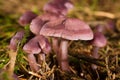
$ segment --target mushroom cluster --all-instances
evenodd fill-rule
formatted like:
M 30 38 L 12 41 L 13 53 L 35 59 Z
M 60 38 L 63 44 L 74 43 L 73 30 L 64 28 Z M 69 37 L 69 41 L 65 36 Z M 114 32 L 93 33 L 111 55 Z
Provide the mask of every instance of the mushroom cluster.
M 30 11 L 28 11 L 21 16 L 18 22 L 19 22 L 20 25 L 25 26 L 29 24 L 30 24 L 29 28 L 32 34 L 33 32 L 34 36 L 35 37 L 31 37 L 33 38 L 27 40 L 23 47 L 23 51 L 26 52 L 30 68 L 32 71 L 36 72 L 41 68 L 37 65 L 39 64 L 41 65 L 45 60 L 45 54 L 51 53 L 50 52 L 52 47 L 53 50 L 56 54 L 58 63 L 62 71 L 70 72 L 68 57 L 68 42 L 71 40 L 92 40 L 93 38 L 93 33 L 91 29 L 88 24 L 87 24 L 83 21 L 80 20 L 76 18 L 69 18 L 65 15 L 67 14 L 69 10 L 73 8 L 73 4 L 68 0 L 52 0 L 45 5 L 43 9 L 45 13 L 44 13 L 41 15 L 37 15 L 34 13 Z M 48 38 L 52 38 L 52 45 L 49 41 Z M 17 44 L 13 42 L 12 45 Z M 37 58 L 35 55 L 35 54 L 38 56 Z M 17 46 L 14 47 L 17 48 Z

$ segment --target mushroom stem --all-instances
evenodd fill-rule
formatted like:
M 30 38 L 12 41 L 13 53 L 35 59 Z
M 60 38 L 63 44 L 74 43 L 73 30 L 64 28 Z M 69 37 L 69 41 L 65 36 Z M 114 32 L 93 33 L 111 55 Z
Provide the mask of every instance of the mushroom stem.
M 69 67 L 68 56 L 68 41 L 66 40 L 62 40 L 60 44 L 60 46 L 59 53 L 60 51 L 59 55 L 60 54 L 59 58 L 60 56 L 60 68 L 64 71 L 68 71 L 69 72 L 70 71 Z
M 99 47 L 93 46 L 93 49 L 92 56 L 97 59 L 99 58 L 99 54 L 98 53 Z M 97 65 L 93 64 L 92 63 L 92 67 L 91 65 L 92 69 L 96 69 L 95 70 L 97 69 Z
M 57 47 L 59 47 L 59 43 L 57 38 L 52 38 L 52 46 L 55 53 L 58 53 L 59 49 L 58 51 L 59 48 Z
M 98 57 L 99 59 L 99 53 L 98 55 L 99 47 L 93 46 L 94 47 L 93 50 L 92 56 L 97 59 Z
M 59 46 L 59 42 L 57 38 L 52 38 L 52 44 L 53 50 L 56 54 L 57 59 L 59 66 L 60 64 L 60 59 Z
M 39 68 L 37 64 L 36 59 L 34 55 L 35 54 L 28 54 L 27 56 L 31 70 L 35 72 L 37 72 Z

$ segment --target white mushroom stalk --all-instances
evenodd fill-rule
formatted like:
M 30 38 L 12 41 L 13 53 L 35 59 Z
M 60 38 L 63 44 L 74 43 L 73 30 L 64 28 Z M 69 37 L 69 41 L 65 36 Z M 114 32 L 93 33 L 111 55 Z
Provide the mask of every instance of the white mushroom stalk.
M 57 60 L 59 65 L 60 65 L 60 61 L 59 58 L 60 60 L 59 56 L 60 58 L 59 51 L 59 40 L 57 38 L 53 37 L 52 40 L 52 46 L 54 53 L 56 53 Z
M 39 69 L 38 64 L 34 55 L 32 54 L 27 54 L 28 61 L 31 69 L 32 71 L 37 72 Z
M 60 47 L 59 52 L 60 52 L 59 56 L 60 58 L 59 59 L 60 63 L 59 64 L 62 70 L 65 71 L 69 71 L 70 70 L 69 66 L 68 57 L 68 41 L 66 40 L 62 40 L 60 44 Z
M 97 59 L 101 56 L 98 54 L 99 48 L 100 47 L 93 46 L 92 56 Z M 91 65 L 92 69 L 96 70 L 97 69 L 97 65 L 93 64 Z

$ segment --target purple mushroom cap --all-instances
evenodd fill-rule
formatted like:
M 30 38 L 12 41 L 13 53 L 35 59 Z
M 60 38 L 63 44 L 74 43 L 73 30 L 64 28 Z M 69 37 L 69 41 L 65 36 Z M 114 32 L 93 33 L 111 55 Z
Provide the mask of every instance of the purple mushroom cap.
M 38 35 L 41 29 L 44 24 L 44 20 L 43 22 L 39 16 L 34 19 L 32 21 L 30 25 L 30 31 L 35 34 L 37 35 L 37 33 Z
M 50 13 L 46 13 L 40 16 L 41 20 L 46 21 L 44 22 L 56 20 L 61 17 L 65 17 L 64 16 L 60 16 L 57 14 Z
M 115 30 L 115 22 L 112 20 L 107 20 L 106 19 L 105 24 L 99 24 L 95 26 L 95 31 L 102 32 L 103 33 L 107 33 L 105 34 L 112 32 L 116 31 Z
M 19 19 L 18 21 L 21 26 L 25 26 L 31 22 L 32 20 L 33 19 L 38 16 L 36 15 L 38 14 L 36 14 L 31 11 L 26 11 Z
M 19 42 L 23 39 L 25 32 L 23 30 L 18 32 L 11 38 L 9 48 L 14 51 L 18 50 L 17 49 L 17 46 Z
M 85 23 L 82 21 L 78 19 L 72 18 L 64 19 L 62 20 L 61 18 L 61 21 L 59 20 L 60 18 L 58 19 L 59 23 L 55 21 L 48 22 L 48 23 L 44 25 L 40 32 L 41 35 L 47 36 L 60 37 L 64 39 L 71 40 L 89 40 L 93 39 L 93 33 L 89 26 Z
M 42 51 L 46 53 L 49 53 L 51 49 L 51 47 L 48 41 L 45 37 L 41 35 L 38 35 L 36 36 L 30 40 L 24 45 L 23 49 L 26 53 L 30 54 L 28 53 L 33 54 L 37 54 L 41 52 Z
M 112 31 L 112 33 L 115 29 L 115 22 L 112 20 L 107 20 L 106 22 L 107 26 L 106 24 L 106 28 L 108 31 Z
M 53 2 L 57 4 L 61 4 L 66 7 L 67 10 L 69 10 L 73 8 L 74 7 L 72 2 L 69 0 L 53 0 Z
M 41 52 L 41 49 L 38 43 L 38 38 L 40 37 L 35 37 L 33 38 L 26 43 L 23 48 L 23 49 L 26 53 L 33 54 L 37 54 Z
M 94 35 L 94 39 L 92 41 L 93 46 L 99 47 L 103 47 L 107 44 L 107 40 L 105 36 L 100 32 L 95 32 Z
M 53 13 L 61 15 L 66 15 L 71 8 L 73 8 L 73 7 L 72 3 L 68 0 L 54 0 L 50 2 L 49 2 L 44 6 L 43 10 L 47 12 Z
M 32 33 L 37 34 L 35 35 L 39 34 L 40 31 L 44 24 L 48 22 L 53 20 L 57 20 L 59 17 L 59 16 L 55 14 L 46 13 L 42 15 L 37 17 L 34 19 L 32 21 L 30 25 L 30 29 Z M 66 17 L 62 17 L 60 18 L 64 18 Z
M 62 4 L 58 4 L 50 2 L 48 3 L 44 6 L 44 11 L 52 13 L 59 14 L 66 15 L 67 11 L 66 13 L 66 7 L 61 5 Z

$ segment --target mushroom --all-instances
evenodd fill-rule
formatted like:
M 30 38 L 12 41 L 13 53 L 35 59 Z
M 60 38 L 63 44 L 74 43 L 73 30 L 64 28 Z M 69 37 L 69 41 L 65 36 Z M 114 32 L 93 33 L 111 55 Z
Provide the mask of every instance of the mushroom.
M 52 2 L 48 2 L 44 7 L 44 9 L 43 10 L 47 12 L 58 14 L 62 15 L 66 15 L 67 11 L 66 13 L 66 7 L 60 4 Z
M 42 28 L 40 32 L 41 35 L 54 37 L 59 38 L 61 38 L 61 40 L 59 51 L 57 54 L 58 62 L 60 66 L 63 71 L 67 71 L 69 72 L 70 70 L 68 60 L 68 41 L 71 40 L 89 40 L 93 39 L 93 33 L 89 26 L 84 22 L 78 19 L 72 18 L 68 18 L 64 20 L 63 19 L 60 23 L 59 18 L 57 23 L 57 20 L 52 21 L 45 24 Z
M 11 38 L 9 48 L 14 51 L 17 51 L 18 42 L 19 44 L 22 39 L 23 39 L 25 32 L 22 30 L 18 32 Z
M 99 59 L 99 53 L 98 55 L 99 48 L 106 46 L 107 42 L 107 41 L 106 37 L 101 33 L 103 32 L 95 32 L 94 35 L 94 39 L 92 41 L 93 49 L 92 56 L 97 59 L 98 57 Z M 92 65 L 92 69 L 97 69 L 97 66 L 93 64 Z
M 35 58 L 34 54 L 39 54 L 39 59 L 38 57 L 39 61 L 37 61 L 41 64 L 42 61 L 45 61 L 45 52 L 46 54 L 50 52 L 51 48 L 50 45 L 45 37 L 40 35 L 38 35 L 36 36 L 30 40 L 24 45 L 23 49 L 27 54 L 28 59 L 30 67 L 32 71 L 36 72 L 40 69 L 39 68 L 37 64 L 36 58 Z
M 102 33 L 106 33 L 107 34 L 109 32 L 113 33 L 115 30 L 115 24 L 113 20 L 106 20 L 104 24 L 99 24 L 95 26 L 95 31 L 102 32 Z
M 30 25 L 30 31 L 34 34 L 36 35 L 39 34 L 39 33 L 41 29 L 44 24 L 44 23 L 39 16 L 34 19 L 32 21 Z
M 24 31 L 23 30 L 18 32 L 11 38 L 9 46 L 10 50 L 9 54 L 10 60 L 9 69 L 8 72 L 9 70 L 9 74 L 11 77 L 15 74 L 13 74 L 14 70 L 15 62 L 17 54 L 17 48 L 23 38 L 24 34 Z
M 68 11 L 72 8 L 73 8 L 73 7 L 72 3 L 68 0 L 54 0 L 50 2 L 49 2 L 44 6 L 43 10 L 47 12 L 54 13 L 60 15 L 67 15 Z
M 25 26 L 31 22 L 32 20 L 33 19 L 38 16 L 36 15 L 38 14 L 36 14 L 31 11 L 26 11 L 19 19 L 18 21 L 21 26 Z
M 39 34 L 40 31 L 42 27 L 46 22 L 51 21 L 57 19 L 58 19 L 59 16 L 55 14 L 47 13 L 44 14 L 39 16 L 32 20 L 31 24 L 30 25 L 30 31 L 36 35 Z
M 23 50 L 27 53 L 27 56 L 30 67 L 32 71 L 37 72 L 39 68 L 38 67 L 34 54 L 39 54 L 41 51 L 41 49 L 38 43 L 38 37 L 34 37 L 34 38 L 30 40 L 23 46 Z

